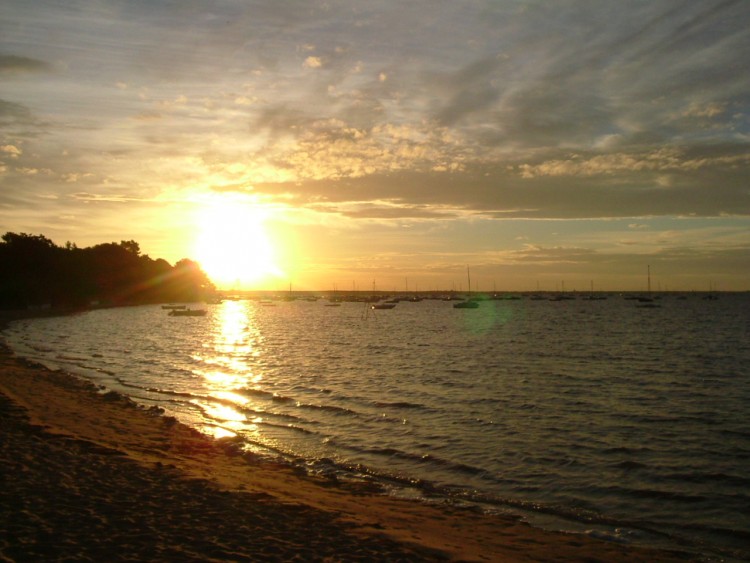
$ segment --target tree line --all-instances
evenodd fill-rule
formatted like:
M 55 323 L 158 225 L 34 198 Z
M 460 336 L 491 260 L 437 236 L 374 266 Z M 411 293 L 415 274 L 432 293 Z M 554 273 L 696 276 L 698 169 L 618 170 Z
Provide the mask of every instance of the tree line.
M 110 306 L 172 302 L 188 302 L 204 299 L 216 289 L 197 263 L 188 259 L 181 260 L 173 266 L 163 259 L 153 259 L 141 253 L 139 244 L 133 240 L 100 244 L 82 249 L 69 242 L 64 246 L 58 246 L 45 236 L 9 232 L 2 236 L 0 244 L 0 309 L 6 310 L 36 308 L 75 308 L 95 305 Z

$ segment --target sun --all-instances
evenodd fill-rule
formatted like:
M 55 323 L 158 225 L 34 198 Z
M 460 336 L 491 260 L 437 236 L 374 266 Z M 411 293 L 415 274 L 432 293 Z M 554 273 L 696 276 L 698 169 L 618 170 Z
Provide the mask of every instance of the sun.
M 232 198 L 219 198 L 203 205 L 197 216 L 197 236 L 195 246 L 196 259 L 210 279 L 220 288 L 248 289 L 260 285 L 281 274 L 275 260 L 275 250 L 265 227 L 267 213 L 261 208 L 249 202 Z

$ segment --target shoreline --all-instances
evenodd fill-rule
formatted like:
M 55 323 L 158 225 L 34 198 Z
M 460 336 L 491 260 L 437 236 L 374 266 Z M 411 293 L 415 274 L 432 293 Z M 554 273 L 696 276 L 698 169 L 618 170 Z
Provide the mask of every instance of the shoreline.
M 508 516 L 486 515 L 466 508 L 431 505 L 379 495 L 366 484 L 344 483 L 300 474 L 288 465 L 269 462 L 239 451 L 231 440 L 214 440 L 155 411 L 146 409 L 117 393 L 103 393 L 91 383 L 62 372 L 54 372 L 15 356 L 0 338 L 0 417 L 3 439 L 0 451 L 0 560 L 122 558 L 224 560 L 338 560 L 585 561 L 684 561 L 697 558 L 693 555 L 610 542 L 585 535 L 541 530 Z M 3 328 L 8 315 L 0 315 L 0 332 Z

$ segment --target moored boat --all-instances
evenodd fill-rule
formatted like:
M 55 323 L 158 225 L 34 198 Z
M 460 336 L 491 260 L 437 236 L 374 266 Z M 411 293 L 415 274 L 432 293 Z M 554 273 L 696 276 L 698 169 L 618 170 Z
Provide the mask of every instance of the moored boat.
M 466 300 L 453 304 L 453 308 L 466 309 L 474 309 L 479 307 L 479 302 L 475 299 L 471 297 L 471 282 L 470 271 L 468 265 L 467 266 L 468 294 Z
M 469 308 L 473 309 L 479 307 L 479 303 L 477 301 L 469 299 L 469 300 L 462 301 L 454 304 L 453 307 L 456 308 L 464 308 L 469 309 Z
M 170 316 L 204 316 L 208 313 L 206 309 L 192 309 L 186 308 L 184 309 L 175 309 L 171 310 L 168 314 Z

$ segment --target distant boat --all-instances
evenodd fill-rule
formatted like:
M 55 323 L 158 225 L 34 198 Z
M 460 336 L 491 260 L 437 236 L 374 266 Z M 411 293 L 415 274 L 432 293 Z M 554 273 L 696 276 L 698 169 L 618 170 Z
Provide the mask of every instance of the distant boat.
M 704 301 L 705 300 L 718 300 L 718 296 L 714 291 L 712 284 L 709 284 L 709 292 L 708 294 L 703 296 Z
M 395 308 L 396 304 L 396 303 L 389 302 L 386 302 L 382 303 L 377 303 L 370 306 L 374 310 L 386 310 Z
M 468 265 L 467 268 L 468 290 L 469 297 L 465 300 L 454 304 L 452 308 L 467 309 L 474 309 L 479 307 L 479 302 L 475 300 L 471 299 L 471 286 L 470 271 Z
M 597 300 L 607 300 L 606 296 L 600 295 L 596 295 L 594 292 L 593 279 L 591 282 L 591 287 L 589 296 L 585 296 L 581 299 L 592 301 Z
M 522 298 L 518 295 L 510 294 L 500 295 L 495 292 L 493 295 L 489 297 L 490 300 L 494 300 L 497 301 L 502 300 L 506 301 L 511 300 L 519 300 Z
M 186 309 L 173 309 L 167 314 L 170 316 L 204 316 L 208 313 L 206 309 L 190 309 L 184 308 Z
M 574 300 L 577 298 L 567 293 L 566 294 L 565 283 L 563 280 L 561 287 L 561 291 L 560 291 L 549 297 L 549 301 L 559 302 L 562 301 Z
M 651 295 L 651 287 L 650 268 L 650 264 L 647 267 L 647 296 L 639 296 L 635 299 L 639 302 L 636 306 L 640 308 L 658 308 L 661 306 L 659 304 L 655 303 L 653 298 Z
M 479 307 L 479 302 L 469 299 L 468 300 L 462 301 L 454 304 L 452 307 L 462 309 L 474 309 Z
M 186 305 L 163 305 L 160 307 L 164 310 L 182 310 L 186 309 Z

